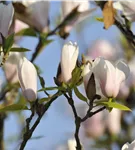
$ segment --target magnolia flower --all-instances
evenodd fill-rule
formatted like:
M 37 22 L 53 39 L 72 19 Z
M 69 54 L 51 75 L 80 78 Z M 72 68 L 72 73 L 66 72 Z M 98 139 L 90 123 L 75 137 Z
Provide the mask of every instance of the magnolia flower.
M 87 55 L 93 59 L 96 59 L 98 57 L 104 57 L 105 59 L 114 60 L 116 56 L 116 51 L 114 47 L 106 40 L 99 40 L 93 43 L 95 44 L 92 45 L 88 51 Z
M 21 60 L 24 55 L 24 53 L 14 52 L 10 52 L 9 56 L 6 62 L 5 61 L 3 68 L 4 66 L 4 70 L 6 78 L 9 82 L 14 83 L 18 82 L 17 66 L 17 63 L 18 65 L 20 58 Z
M 86 94 L 89 99 L 90 99 L 96 94 L 97 94 L 103 97 L 103 95 L 101 91 L 100 86 L 96 78 L 95 77 L 94 75 L 94 80 L 92 78 L 91 82 L 90 80 L 92 76 L 91 76 L 93 72 L 93 67 L 94 63 L 93 63 L 91 58 L 88 56 L 85 57 L 86 65 L 85 63 L 84 68 L 82 73 L 84 85 Z M 93 85 L 94 87 L 94 83 L 95 81 L 95 87 L 96 91 L 94 90 Z
M 114 98 L 118 95 L 121 83 L 128 77 L 130 71 L 128 65 L 124 63 L 124 62 L 120 60 L 121 61 L 118 61 L 116 65 L 114 65 L 109 61 L 99 57 L 100 58 L 95 59 L 93 67 L 93 71 L 95 76 L 99 82 L 102 92 L 104 95 L 105 96 L 109 98 L 109 97 Z
M 22 13 L 17 15 L 18 19 L 19 19 L 31 26 L 42 32 L 47 32 L 48 30 L 48 21 L 49 5 L 49 1 L 44 1 L 46 0 L 41 1 L 33 0 L 31 1 L 27 0 L 23 0 L 22 3 L 25 7 L 26 5 L 26 11 L 23 17 Z
M 77 43 L 74 43 L 70 42 L 66 44 L 63 46 L 61 57 L 61 66 L 62 78 L 64 82 L 68 82 L 72 77 L 72 72 L 76 65 L 77 60 L 79 52 L 79 47 L 78 49 Z
M 122 1 L 114 2 L 113 5 L 114 8 L 119 10 L 122 11 L 123 14 L 129 21 L 134 22 L 135 20 L 135 1 L 131 0 L 127 0 L 129 1 Z
M 11 3 L 7 5 L 6 5 L 2 3 L 0 3 L 0 33 L 5 37 L 9 36 L 8 35 L 9 30 L 13 20 L 14 9 Z M 0 37 L 0 44 L 2 44 L 2 40 Z
M 121 150 L 135 150 L 135 140 L 130 144 L 128 143 L 124 144 Z
M 23 94 L 26 99 L 31 102 L 36 100 L 37 96 L 37 73 L 35 68 L 33 64 L 24 57 L 22 58 L 24 59 L 21 59 L 19 64 L 18 67 L 18 73 L 19 83 L 20 83 Z
M 110 132 L 110 133 L 115 134 L 119 134 L 121 129 L 121 110 L 113 108 L 113 110 L 108 114 L 107 119 L 107 127 Z
M 68 21 L 67 23 L 66 21 L 66 26 L 64 27 L 64 31 L 67 33 L 69 33 L 71 29 L 72 29 L 74 25 L 82 21 L 90 15 L 95 9 L 94 7 L 94 9 L 90 9 L 90 4 L 88 0 L 82 2 L 81 0 L 80 2 L 78 1 L 70 0 L 72 1 L 62 1 L 62 18 L 63 20 L 78 6 L 77 10 L 76 15 L 75 14 L 73 18 L 72 16 Z

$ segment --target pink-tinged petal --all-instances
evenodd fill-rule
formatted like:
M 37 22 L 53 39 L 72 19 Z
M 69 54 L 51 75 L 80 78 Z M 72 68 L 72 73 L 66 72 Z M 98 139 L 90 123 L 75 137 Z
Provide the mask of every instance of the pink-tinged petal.
M 87 62 L 84 67 L 83 72 L 83 78 L 85 89 L 86 91 L 88 83 L 88 82 L 92 74 L 92 64 L 89 62 Z
M 76 65 L 77 57 L 78 59 L 79 49 L 76 43 L 72 44 L 74 43 L 70 42 L 66 44 L 63 46 L 63 47 L 61 55 L 61 69 L 64 82 L 68 82 L 71 78 L 72 76 L 72 72 Z
M 35 68 L 33 64 L 24 57 L 22 61 L 21 59 L 19 66 L 18 67 L 18 76 L 19 80 L 22 90 L 23 93 L 25 97 L 28 101 L 32 101 L 36 100 L 37 96 L 37 73 Z
M 45 0 L 47 1 L 38 2 L 40 1 L 34 3 L 31 5 L 30 5 L 28 9 L 31 11 L 31 15 L 30 15 L 33 23 L 35 26 L 39 31 L 44 31 L 42 30 L 46 31 L 48 28 L 48 23 L 49 7 L 49 0 Z
M 94 74 L 98 80 L 100 84 L 101 89 L 103 94 L 108 97 L 112 97 L 113 96 L 113 92 L 115 79 L 115 68 L 112 63 L 108 61 L 103 59 L 104 58 L 98 58 L 94 61 L 94 65 L 93 70 Z
M 98 40 L 94 42 L 88 51 L 88 57 L 89 55 L 92 59 L 96 59 L 98 57 L 102 57 L 109 60 L 114 60 L 116 57 L 116 49 L 106 40 Z
M 7 81 L 11 83 L 15 83 L 18 82 L 17 68 L 18 67 L 14 64 L 12 64 L 8 62 L 7 61 L 4 65 L 4 71 Z
M 7 5 L 6 5 L 2 3 L 0 3 L 0 31 L 3 35 L 5 38 L 8 34 L 8 32 L 11 25 L 13 19 L 14 9 L 11 3 Z
M 114 92 L 113 96 L 116 97 L 118 95 L 121 83 L 129 76 L 130 70 L 127 64 L 122 61 L 119 61 L 116 65 L 116 73 L 115 77 L 116 75 L 115 79 L 116 77 L 115 81 L 115 85 Z

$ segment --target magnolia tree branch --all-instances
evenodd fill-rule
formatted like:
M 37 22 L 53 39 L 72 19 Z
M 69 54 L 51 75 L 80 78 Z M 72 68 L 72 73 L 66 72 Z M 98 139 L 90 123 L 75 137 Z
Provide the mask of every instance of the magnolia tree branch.
M 123 24 L 117 20 L 116 16 L 115 19 L 114 25 L 118 26 L 117 27 L 125 37 L 134 51 L 135 51 L 135 36 L 129 27 L 125 24 Z M 95 1 L 98 6 L 103 10 L 104 6 L 107 1 Z
M 81 125 L 81 123 L 85 121 L 89 118 L 102 111 L 106 109 L 106 107 L 104 106 L 100 108 L 93 112 L 90 111 L 93 109 L 93 104 L 94 100 L 90 102 L 89 108 L 85 116 L 82 118 L 79 116 L 78 115 L 75 107 L 73 98 L 72 97 L 67 95 L 68 94 L 64 94 L 65 97 L 67 98 L 68 102 L 72 109 L 75 119 L 75 132 L 74 136 L 76 141 L 76 150 L 82 150 L 82 148 L 79 136 L 79 132 Z
M 38 114 L 38 117 L 32 127 L 30 129 L 30 124 L 33 117 L 34 117 L 35 113 L 33 110 L 33 108 L 32 108 L 30 117 L 26 119 L 26 132 L 24 133 L 23 140 L 20 146 L 19 150 L 24 150 L 25 147 L 28 141 L 31 137 L 36 128 L 40 122 L 40 120 L 41 120 L 43 116 L 49 108 L 54 101 L 58 98 L 58 95 L 59 97 L 61 93 L 58 91 L 57 93 L 53 95 L 51 100 L 46 103 L 45 105 L 39 104 L 38 104 L 36 100 L 35 105 L 32 105 L 35 107 L 36 105 L 36 110 L 34 111 L 38 112 L 35 114 Z

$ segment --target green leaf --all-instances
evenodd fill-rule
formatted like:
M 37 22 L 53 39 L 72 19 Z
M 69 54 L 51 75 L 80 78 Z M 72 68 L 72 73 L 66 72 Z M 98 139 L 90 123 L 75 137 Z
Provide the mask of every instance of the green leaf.
M 39 75 L 40 85 L 41 83 L 42 88 L 46 87 L 45 86 L 45 83 L 44 78 Z
M 70 85 L 71 89 L 72 88 L 80 81 L 80 79 L 82 73 L 82 69 L 78 67 L 76 67 L 72 72 L 72 79 Z
M 24 52 L 31 51 L 29 49 L 25 48 L 21 48 L 13 47 L 15 48 L 11 48 L 10 51 L 13 52 Z
M 27 106 L 19 104 L 14 104 L 10 105 L 3 107 L 0 108 L 0 112 L 9 111 L 16 111 L 25 110 L 29 110 L 29 108 Z
M 95 19 L 100 22 L 104 22 L 103 18 L 96 17 Z
M 129 111 L 133 111 L 131 109 L 124 105 L 114 102 L 100 102 L 96 104 L 101 105 L 102 105 L 112 108 L 116 108 L 122 110 Z
M 40 92 L 45 91 L 58 90 L 63 90 L 63 87 L 46 87 L 48 88 L 43 88 L 37 91 Z
M 46 137 L 44 136 L 34 136 L 36 137 L 31 137 L 30 140 L 36 140 Z
M 76 86 L 74 87 L 74 91 L 77 97 L 81 100 L 87 102 L 87 98 L 82 94 L 80 92 Z
M 25 29 L 24 29 L 16 33 L 15 36 L 29 36 L 36 37 L 37 35 L 35 31 L 36 30 L 34 30 L 31 28 L 27 28 Z
M 14 42 L 14 34 L 9 35 L 7 38 L 5 38 L 3 45 L 3 47 L 4 53 L 8 53 L 10 50 Z
M 50 100 L 52 98 L 50 97 L 46 97 L 42 98 L 38 101 L 39 103 L 40 104 L 44 102 L 46 102 Z

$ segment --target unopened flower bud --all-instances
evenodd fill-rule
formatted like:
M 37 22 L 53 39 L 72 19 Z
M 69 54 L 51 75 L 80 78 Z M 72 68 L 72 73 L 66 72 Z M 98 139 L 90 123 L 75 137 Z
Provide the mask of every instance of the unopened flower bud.
M 2 3 L 0 3 L 0 33 L 5 37 L 9 36 L 8 35 L 9 30 L 12 23 L 14 11 L 14 9 L 11 3 L 7 5 L 6 5 Z M 0 38 L 0 44 L 2 44 L 2 38 Z
M 31 102 L 36 100 L 37 98 L 37 73 L 35 68 L 33 64 L 24 57 L 25 58 L 21 59 L 18 67 L 18 76 L 20 85 L 24 96 L 27 100 Z
M 72 77 L 72 72 L 76 65 L 77 60 L 79 52 L 79 49 L 76 43 L 72 44 L 74 43 L 70 42 L 66 44 L 63 46 L 61 57 L 61 68 L 62 78 L 64 82 L 69 82 L 69 81 Z

